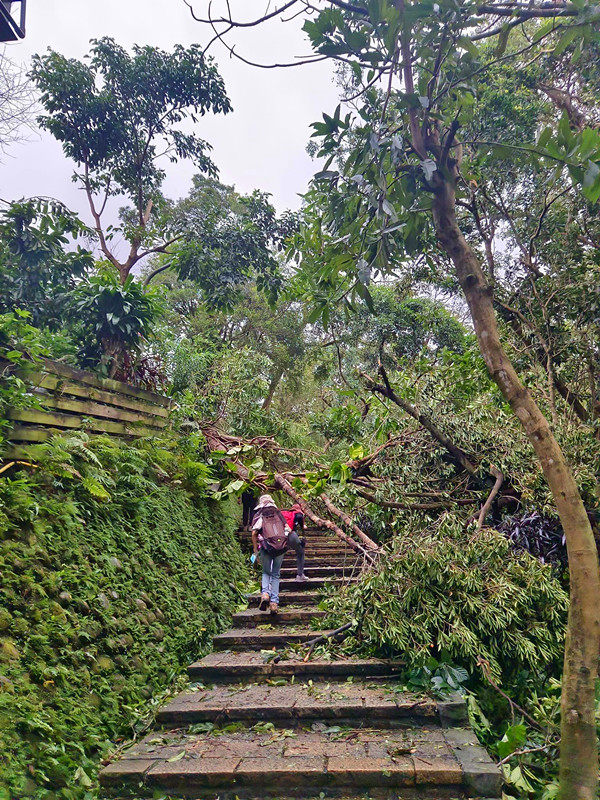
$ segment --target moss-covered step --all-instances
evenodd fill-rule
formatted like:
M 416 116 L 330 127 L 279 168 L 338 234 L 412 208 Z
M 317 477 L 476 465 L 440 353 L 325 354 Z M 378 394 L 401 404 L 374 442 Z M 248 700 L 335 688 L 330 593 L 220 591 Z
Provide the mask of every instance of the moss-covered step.
M 242 729 L 217 735 L 175 732 L 149 735 L 101 773 L 101 784 L 112 793 L 151 797 L 155 791 L 175 792 L 185 798 L 214 796 L 216 792 L 225 797 L 316 797 L 323 792 L 355 796 L 369 790 L 377 790 L 377 797 L 395 798 L 399 789 L 403 798 L 461 798 L 467 793 L 481 797 L 498 797 L 501 790 L 501 774 L 470 732 L 463 737 L 463 750 L 468 745 L 471 751 L 467 762 L 449 733 L 436 726 L 418 729 L 390 730 L 347 730 L 323 725 L 317 730 L 287 731 L 278 733 L 262 730 Z
M 243 684 L 215 686 L 181 693 L 158 711 L 158 724 L 177 726 L 202 722 L 245 721 L 253 723 L 261 720 L 282 726 L 320 720 L 334 725 L 334 721 L 353 722 L 359 727 L 378 725 L 390 726 L 412 724 L 435 723 L 439 721 L 438 704 L 428 697 L 388 690 L 382 685 L 340 681 L 323 684 L 300 683 L 296 682 L 285 685 Z M 466 709 L 463 709 L 463 721 L 466 717 Z
M 263 628 L 242 628 L 232 629 L 213 637 L 214 649 L 219 651 L 228 650 L 258 650 L 274 648 L 285 648 L 290 645 L 306 642 L 325 632 L 304 628 L 287 628 L 283 627 L 277 628 L 267 616 Z
M 280 678 L 300 680 L 343 680 L 349 677 L 358 678 L 392 678 L 400 673 L 403 667 L 402 662 L 373 659 L 347 659 L 327 660 L 315 659 L 304 662 L 301 657 L 283 658 L 261 653 L 255 651 L 241 652 L 213 652 L 187 668 L 190 679 L 207 683 L 216 682 L 220 683 L 237 682 L 242 680 L 257 681 Z
M 305 606 L 297 608 L 292 608 L 284 607 L 276 615 L 261 611 L 257 608 L 248 609 L 234 614 L 232 621 L 234 626 L 238 628 L 255 628 L 259 625 L 269 624 L 278 626 L 293 625 L 308 625 L 314 619 L 319 619 L 325 617 L 325 612 L 315 607 Z

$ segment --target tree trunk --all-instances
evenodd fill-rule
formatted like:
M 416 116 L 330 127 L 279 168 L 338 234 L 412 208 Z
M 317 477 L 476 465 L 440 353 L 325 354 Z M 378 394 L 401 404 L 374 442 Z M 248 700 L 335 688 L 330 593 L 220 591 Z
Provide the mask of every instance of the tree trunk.
M 102 353 L 101 362 L 106 368 L 108 377 L 114 379 L 115 375 L 122 365 L 124 354 L 122 343 L 114 339 L 109 338 L 105 338 L 101 340 Z
M 276 367 L 276 371 L 273 375 L 269 385 L 267 394 L 263 402 L 262 410 L 267 411 L 270 407 L 272 403 L 275 392 L 284 374 L 284 369 L 281 367 Z
M 591 800 L 596 797 L 598 782 L 598 761 L 595 718 L 595 683 L 598 671 L 598 654 L 600 639 L 600 581 L 597 552 L 590 524 L 576 483 L 562 451 L 551 431 L 547 421 L 520 380 L 500 341 L 493 305 L 492 289 L 487 283 L 478 259 L 461 232 L 456 219 L 454 178 L 445 176 L 438 170 L 434 177 L 436 181 L 433 205 L 433 217 L 438 241 L 453 263 L 468 304 L 481 351 L 490 374 L 521 423 L 539 459 L 556 504 L 566 539 L 570 577 L 570 603 L 565 650 L 561 710 L 560 789 L 563 800 Z

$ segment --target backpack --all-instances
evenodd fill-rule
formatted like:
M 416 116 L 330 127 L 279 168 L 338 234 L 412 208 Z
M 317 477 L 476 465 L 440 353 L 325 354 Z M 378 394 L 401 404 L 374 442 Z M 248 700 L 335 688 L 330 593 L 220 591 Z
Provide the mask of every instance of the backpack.
M 269 555 L 276 556 L 284 553 L 287 548 L 287 533 L 285 529 L 285 521 L 280 511 L 273 506 L 266 506 L 262 511 L 262 527 L 261 531 L 263 547 Z

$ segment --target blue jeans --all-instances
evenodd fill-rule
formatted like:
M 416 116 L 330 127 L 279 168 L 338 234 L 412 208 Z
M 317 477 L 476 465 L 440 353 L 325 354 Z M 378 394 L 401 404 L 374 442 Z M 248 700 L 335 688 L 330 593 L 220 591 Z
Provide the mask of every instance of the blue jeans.
M 262 575 L 261 592 L 269 594 L 270 602 L 279 603 L 279 595 L 280 573 L 282 563 L 284 555 L 283 553 L 274 557 L 267 554 L 265 550 L 261 549 L 259 553 L 263 571 Z

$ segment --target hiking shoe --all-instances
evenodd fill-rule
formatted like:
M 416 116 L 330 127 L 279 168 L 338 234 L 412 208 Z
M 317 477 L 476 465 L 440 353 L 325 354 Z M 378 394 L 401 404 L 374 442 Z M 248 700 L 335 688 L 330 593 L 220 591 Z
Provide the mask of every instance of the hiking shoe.
M 298 574 L 295 579 L 297 583 L 298 582 L 306 582 L 308 579 L 306 575 L 304 574 Z
M 259 609 L 262 611 L 266 611 L 269 606 L 270 598 L 269 594 L 267 593 L 262 593 L 259 605 Z
M 276 615 L 278 612 L 278 604 L 274 602 L 270 602 L 269 608 L 271 616 L 272 615 Z

